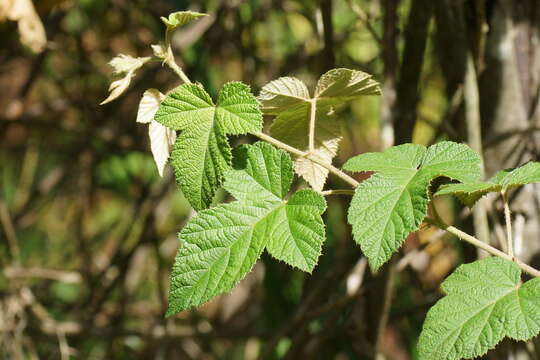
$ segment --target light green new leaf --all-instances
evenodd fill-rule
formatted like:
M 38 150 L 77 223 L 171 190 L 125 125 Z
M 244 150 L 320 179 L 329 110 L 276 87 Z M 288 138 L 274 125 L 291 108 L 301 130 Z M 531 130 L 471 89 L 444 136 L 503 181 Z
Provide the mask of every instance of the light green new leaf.
M 224 188 L 237 198 L 235 202 L 200 211 L 184 228 L 180 234 L 181 247 L 178 251 L 171 276 L 168 316 L 207 301 L 216 295 L 231 290 L 250 270 L 260 256 L 265 247 L 272 256 L 304 271 L 312 271 L 321 252 L 322 244 L 325 238 L 325 230 L 321 215 L 325 211 L 326 205 L 324 197 L 310 189 L 300 190 L 285 200 L 293 178 L 291 158 L 283 151 L 277 149 L 266 143 L 258 142 L 241 148 L 235 158 L 235 168 L 226 172 Z
M 318 82 L 312 99 L 307 88 L 303 82 L 293 77 L 284 77 L 273 81 L 264 86 L 259 96 L 263 111 L 267 115 L 273 115 L 277 116 L 270 129 L 271 135 L 279 140 L 304 151 L 309 151 L 309 132 L 312 110 L 314 106 L 315 127 L 314 146 L 312 153 L 324 162 L 331 163 L 337 153 L 341 135 L 340 123 L 335 113 L 338 107 L 355 98 L 366 95 L 380 95 L 380 88 L 377 82 L 364 72 L 341 68 L 332 70 L 324 74 Z M 297 158 L 295 162 L 295 172 L 301 176 L 316 190 L 320 191 L 324 186 L 328 173 L 327 169 L 305 158 Z
M 343 168 L 350 171 L 372 171 L 376 173 L 357 187 L 348 212 L 348 221 L 352 225 L 354 239 L 359 244 L 373 269 L 379 269 L 401 245 L 406 237 L 417 229 L 426 215 L 428 200 L 428 188 L 431 180 L 439 176 L 444 176 L 464 182 L 478 181 L 480 174 L 480 160 L 478 155 L 466 145 L 449 142 L 441 142 L 426 149 L 423 145 L 408 144 L 392 147 L 381 153 L 366 153 L 349 159 Z
M 481 197 L 490 192 L 498 192 L 531 183 L 540 182 L 540 163 L 536 162 L 530 162 L 522 166 L 514 169 L 503 170 L 496 173 L 491 179 L 486 182 L 479 182 L 463 184 L 452 184 L 444 185 L 437 191 L 436 195 L 452 194 L 456 196 L 467 206 L 472 207 Z
M 256 98 L 252 95 L 248 86 L 238 82 L 231 82 L 224 85 L 221 91 L 216 106 L 205 90 L 196 84 L 184 84 L 179 86 L 166 96 L 155 116 L 155 120 L 172 129 L 182 131 L 175 143 L 170 157 L 171 164 L 175 170 L 176 177 L 184 194 L 194 208 L 198 210 L 206 208 L 210 205 L 215 192 L 222 182 L 224 172 L 230 167 L 231 157 L 231 151 L 226 135 L 241 134 L 260 131 L 262 124 L 262 116 Z
M 183 26 L 192 21 L 199 18 L 207 15 L 207 14 L 191 11 L 180 11 L 169 14 L 168 18 L 164 17 L 160 18 L 167 27 L 167 32 L 171 32 L 182 26 Z
M 448 360 L 466 359 L 481 356 L 494 347 L 506 336 L 516 340 L 527 340 L 537 335 L 540 330 L 540 278 L 536 278 L 521 284 L 520 279 L 521 271 L 515 263 L 496 257 L 489 257 L 470 264 L 462 265 L 442 283 L 442 289 L 447 295 L 437 302 L 428 312 L 419 341 L 418 347 L 420 360 L 429 360 L 433 359 Z

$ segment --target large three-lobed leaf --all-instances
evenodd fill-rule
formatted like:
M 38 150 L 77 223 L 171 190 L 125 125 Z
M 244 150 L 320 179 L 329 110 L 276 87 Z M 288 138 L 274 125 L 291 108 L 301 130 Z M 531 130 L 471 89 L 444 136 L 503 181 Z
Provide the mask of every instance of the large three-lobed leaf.
M 208 94 L 201 86 L 194 84 L 184 84 L 179 86 L 166 96 L 162 102 L 155 116 L 155 120 L 172 129 L 182 131 L 175 143 L 170 156 L 170 160 L 183 193 L 195 209 L 200 210 L 210 206 L 215 192 L 222 182 L 224 172 L 230 167 L 231 159 L 231 149 L 226 134 L 235 135 L 260 131 L 262 124 L 262 117 L 257 100 L 252 94 L 248 86 L 239 82 L 231 82 L 224 85 L 221 91 L 216 106 Z
M 443 360 L 454 360 L 481 356 L 494 347 L 506 336 L 516 340 L 527 340 L 537 335 L 540 330 L 540 278 L 536 278 L 521 284 L 520 279 L 521 271 L 515 263 L 497 257 L 490 257 L 470 264 L 462 265 L 442 283 L 442 289 L 447 295 L 429 310 L 420 337 L 418 347 L 420 360 L 438 359 Z
M 531 183 L 540 182 L 540 163 L 536 162 L 530 162 L 522 166 L 514 169 L 503 170 L 498 172 L 489 180 L 485 182 L 478 182 L 462 184 L 450 184 L 441 186 L 436 195 L 452 194 L 456 196 L 467 206 L 472 207 L 481 197 L 490 192 L 496 192 L 505 191 L 512 188 Z
M 183 229 L 180 234 L 181 247 L 178 251 L 171 276 L 171 287 L 167 314 L 170 315 L 207 301 L 216 295 L 231 290 L 250 270 L 265 248 L 275 258 L 308 272 L 312 271 L 320 254 L 325 235 L 324 225 L 321 216 L 326 207 L 326 202 L 321 195 L 310 189 L 301 190 L 293 194 L 289 199 L 285 199 L 293 180 L 292 163 L 288 154 L 265 143 L 243 146 L 235 155 L 235 168 L 228 171 L 225 176 L 224 188 L 235 197 L 237 201 L 200 211 Z
M 360 71 L 341 68 L 331 70 L 320 77 L 312 98 L 305 84 L 301 80 L 291 77 L 283 77 L 269 83 L 262 88 L 259 97 L 264 114 L 277 116 L 270 129 L 271 135 L 279 140 L 304 151 L 309 151 L 309 143 L 310 123 L 313 113 L 314 119 L 314 149 L 312 155 L 327 163 L 331 163 L 337 152 L 341 136 L 341 127 L 340 122 L 335 113 L 338 107 L 353 99 L 367 95 L 377 95 L 381 94 L 379 85 L 370 75 Z M 316 190 L 322 190 L 328 175 L 328 170 L 306 158 L 297 158 L 294 165 L 295 171 L 301 176 Z
M 441 142 L 426 149 L 423 145 L 408 144 L 392 147 L 381 153 L 366 153 L 350 159 L 344 165 L 344 169 L 357 172 L 364 171 L 372 171 L 376 173 L 357 187 L 348 212 L 348 221 L 352 225 L 354 239 L 359 244 L 373 269 L 379 269 L 401 245 L 409 234 L 417 230 L 426 215 L 428 202 L 428 186 L 435 177 L 443 176 L 465 182 L 477 181 L 480 177 L 480 157 L 466 145 L 449 142 Z

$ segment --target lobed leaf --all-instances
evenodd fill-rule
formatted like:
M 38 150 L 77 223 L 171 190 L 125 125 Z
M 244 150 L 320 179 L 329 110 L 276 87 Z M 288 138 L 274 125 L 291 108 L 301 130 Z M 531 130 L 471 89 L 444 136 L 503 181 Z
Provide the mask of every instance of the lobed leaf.
M 485 182 L 475 182 L 463 184 L 450 184 L 441 186 L 435 195 L 442 195 L 451 194 L 457 196 L 459 200 L 467 206 L 471 207 L 483 196 L 490 192 L 496 192 L 505 191 L 512 188 L 531 183 L 540 182 L 540 163 L 536 162 L 529 162 L 519 168 L 503 170 L 496 173 L 492 178 Z
M 380 85 L 364 72 L 341 68 L 332 70 L 322 75 L 317 84 L 314 97 L 311 97 L 307 88 L 301 80 L 291 77 L 283 77 L 273 81 L 264 86 L 258 98 L 261 103 L 264 114 L 277 116 L 270 129 L 271 135 L 279 140 L 304 151 L 309 151 L 309 132 L 311 109 L 315 105 L 315 126 L 314 149 L 311 153 L 324 162 L 331 163 L 337 153 L 341 135 L 340 122 L 335 113 L 338 107 L 355 98 L 366 95 L 380 95 Z M 329 173 L 327 169 L 305 158 L 297 158 L 294 167 L 296 173 L 304 178 L 312 188 L 319 191 L 323 188 Z
M 215 192 L 222 182 L 224 173 L 231 165 L 231 149 L 226 134 L 236 135 L 259 131 L 262 126 L 262 116 L 256 99 L 251 93 L 250 89 L 247 85 L 237 82 L 231 82 L 224 85 L 219 95 L 217 105 L 214 104 L 210 96 L 201 86 L 194 84 L 183 84 L 172 91 L 162 102 L 155 116 L 155 120 L 167 127 L 181 132 L 174 145 L 170 159 L 182 191 L 193 207 L 198 210 L 206 208 L 211 204 Z
M 292 163 L 288 154 L 265 143 L 260 142 L 240 149 L 235 157 L 235 168 L 226 172 L 224 188 L 237 198 L 235 202 L 200 211 L 184 228 L 180 234 L 181 247 L 178 251 L 171 276 L 171 286 L 167 316 L 210 300 L 213 296 L 231 290 L 250 270 L 265 248 L 274 257 L 302 270 L 311 272 L 315 265 L 320 254 L 325 235 L 324 225 L 321 216 L 326 207 L 326 202 L 321 195 L 309 189 L 302 190 L 292 195 L 289 201 L 285 199 L 292 181 Z
M 428 198 L 428 188 L 431 181 L 438 176 L 444 176 L 461 181 L 474 181 L 480 177 L 480 160 L 478 155 L 466 145 L 449 142 L 441 142 L 426 149 L 423 145 L 407 144 L 392 147 L 381 153 L 366 153 L 350 159 L 344 164 L 343 168 L 350 171 L 375 171 L 374 175 L 360 184 L 356 189 L 348 213 L 348 220 L 353 228 L 353 236 L 368 259 L 371 267 L 377 269 L 384 264 L 401 245 L 407 236 L 418 229 L 427 212 Z
M 489 349 L 493 349 L 503 338 L 508 337 L 517 340 L 527 340 L 537 335 L 540 330 L 540 279 L 536 278 L 521 284 L 520 279 L 521 271 L 515 263 L 496 257 L 489 257 L 470 264 L 462 265 L 442 283 L 442 288 L 446 295 L 429 310 L 420 337 L 418 347 L 420 360 L 427 359 L 455 360 L 465 358 L 472 358 L 484 355 Z

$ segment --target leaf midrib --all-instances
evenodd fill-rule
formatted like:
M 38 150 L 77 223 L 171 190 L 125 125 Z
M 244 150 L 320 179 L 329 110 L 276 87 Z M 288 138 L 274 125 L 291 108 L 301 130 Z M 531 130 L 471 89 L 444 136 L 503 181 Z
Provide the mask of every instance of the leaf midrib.
M 485 305 L 481 307 L 478 311 L 474 312 L 471 316 L 459 324 L 456 328 L 457 331 L 459 328 L 458 339 L 460 335 L 463 329 L 464 325 L 465 324 L 480 313 L 481 312 L 490 306 L 495 305 L 493 308 L 495 308 L 496 304 L 501 301 L 508 296 L 512 294 L 512 292 L 517 291 L 519 291 L 514 287 L 512 287 L 503 295 L 494 300 L 494 301 L 486 303 Z M 439 343 L 443 343 L 450 337 L 443 337 L 443 341 Z M 491 315 L 491 314 L 490 312 L 490 316 L 487 317 L 487 321 L 488 323 Z M 452 346 L 453 349 L 455 343 Z M 446 357 L 448 354 L 447 352 Z M 519 295 L 518 298 L 519 300 Z

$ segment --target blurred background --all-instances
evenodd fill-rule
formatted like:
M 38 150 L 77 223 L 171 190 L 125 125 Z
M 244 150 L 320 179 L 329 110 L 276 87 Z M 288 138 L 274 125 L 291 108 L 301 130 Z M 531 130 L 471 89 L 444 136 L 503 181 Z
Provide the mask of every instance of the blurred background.
M 329 209 L 324 216 L 328 235 L 319 264 L 310 276 L 263 255 L 251 274 L 230 294 L 223 295 L 198 309 L 165 319 L 169 274 L 178 244 L 177 234 L 193 213 L 176 185 L 170 169 L 160 178 L 150 153 L 146 126 L 135 124 L 138 101 L 149 86 L 165 92 L 180 83 L 172 71 L 153 61 L 139 70 L 126 93 L 110 104 L 97 106 L 106 97 L 113 70 L 106 63 L 119 53 L 151 57 L 151 45 L 163 40 L 164 26 L 159 18 L 175 11 L 191 9 L 211 15 L 175 32 L 172 44 L 178 60 L 190 78 L 203 84 L 213 96 L 226 81 L 237 80 L 250 84 L 256 94 L 266 82 L 288 74 L 303 79 L 311 90 L 320 75 L 332 67 L 346 67 L 371 73 L 382 84 L 383 96 L 357 100 L 341 114 L 344 138 L 335 165 L 340 165 L 352 155 L 410 141 L 427 145 L 446 139 L 468 143 L 484 155 L 486 176 L 540 156 L 540 3 L 536 0 L 197 0 L 0 0 L 0 355 L 1 359 L 415 359 L 415 346 L 427 309 L 442 296 L 438 284 L 458 265 L 485 255 L 436 229 L 426 228 L 408 238 L 403 248 L 381 272 L 371 275 L 358 246 L 352 240 L 346 218 L 348 196 L 328 197 Z M 445 220 L 499 247 L 505 242 L 500 199 L 488 197 L 472 213 L 450 198 L 438 198 L 437 205 Z M 538 266 L 536 254 L 540 248 L 540 188 L 530 185 L 512 194 L 517 256 Z M 540 343 L 535 340 L 525 343 L 504 342 L 485 359 L 540 359 Z M 326 188 L 346 188 L 345 184 L 331 175 Z M 255 140 L 241 136 L 233 144 Z

